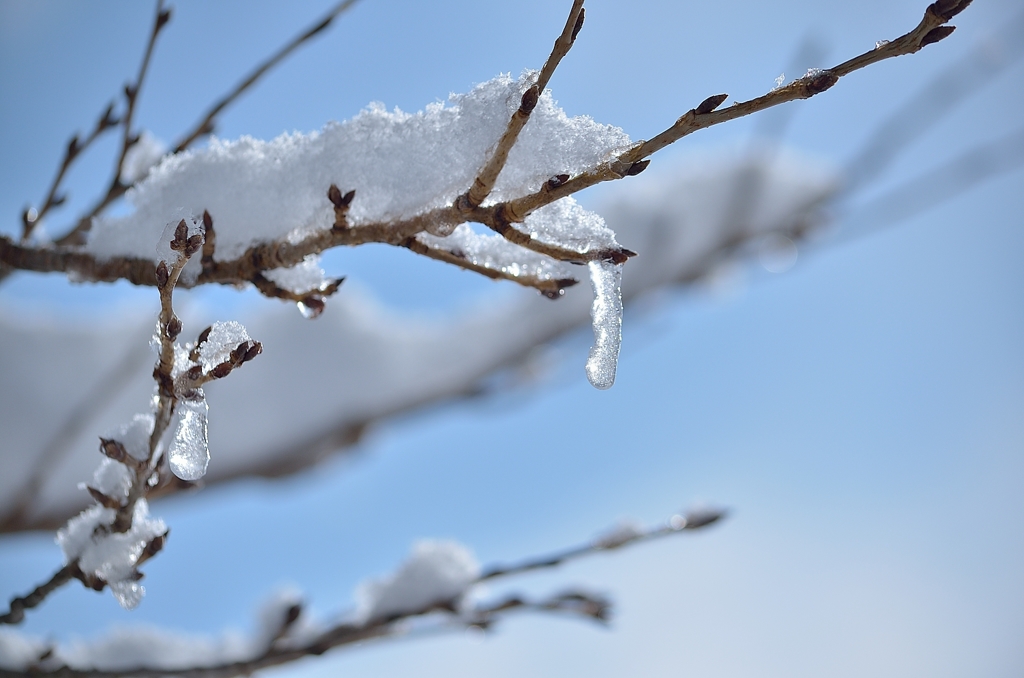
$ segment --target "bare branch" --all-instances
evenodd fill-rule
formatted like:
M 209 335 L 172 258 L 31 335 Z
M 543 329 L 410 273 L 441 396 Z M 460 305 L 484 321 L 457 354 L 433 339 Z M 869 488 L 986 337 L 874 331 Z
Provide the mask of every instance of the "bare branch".
M 176 143 L 172 153 L 176 153 L 188 148 L 198 139 L 212 133 L 215 129 L 217 116 L 254 84 L 268 71 L 282 61 L 296 49 L 328 27 L 334 19 L 355 4 L 359 0 L 343 0 L 330 9 L 324 16 L 308 29 L 296 37 L 260 64 L 230 91 L 210 107 L 201 120 Z

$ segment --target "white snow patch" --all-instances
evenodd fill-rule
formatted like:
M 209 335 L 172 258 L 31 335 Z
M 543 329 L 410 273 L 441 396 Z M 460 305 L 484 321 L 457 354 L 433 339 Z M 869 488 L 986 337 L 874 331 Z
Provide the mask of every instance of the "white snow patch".
M 167 147 L 165 143 L 151 134 L 148 130 L 144 130 L 135 144 L 131 146 L 125 156 L 121 176 L 122 183 L 130 185 L 144 178 L 151 168 L 157 164 L 167 151 Z
M 236 321 L 219 321 L 212 324 L 210 332 L 206 340 L 199 347 L 200 363 L 203 367 L 204 371 L 208 372 L 218 365 L 230 359 L 230 354 L 238 345 L 251 339 L 243 325 Z
M 320 264 L 320 257 L 316 255 L 310 255 L 297 265 L 289 268 L 280 268 L 265 272 L 265 277 L 284 289 L 299 294 L 322 289 L 329 283 Z
M 479 575 L 480 566 L 468 548 L 454 541 L 424 540 L 415 543 L 411 555 L 394 575 L 362 583 L 356 593 L 359 604 L 358 618 L 365 620 L 377 619 L 425 610 L 434 605 L 451 605 L 457 608 L 464 595 Z
M 374 103 L 348 122 L 327 124 L 319 133 L 283 135 L 269 142 L 246 137 L 233 141 L 212 140 L 208 148 L 168 156 L 126 195 L 136 211 L 127 216 L 96 219 L 85 249 L 102 259 L 117 256 L 153 257 L 153 248 L 168 219 L 210 211 L 217 228 L 216 260 L 233 260 L 254 244 L 297 237 L 314 230 L 331 228 L 334 220 L 333 208 L 326 194 L 331 184 L 357 192 L 348 217 L 352 224 L 410 216 L 449 203 L 469 187 L 535 77 L 532 72 L 515 79 L 505 74 L 475 87 L 469 94 L 451 96 L 447 103 L 430 104 L 422 111 L 410 114 Z M 620 128 L 597 123 L 585 116 L 569 118 L 544 91 L 489 198 L 496 201 L 534 191 L 555 174 L 576 174 L 597 164 L 631 142 Z

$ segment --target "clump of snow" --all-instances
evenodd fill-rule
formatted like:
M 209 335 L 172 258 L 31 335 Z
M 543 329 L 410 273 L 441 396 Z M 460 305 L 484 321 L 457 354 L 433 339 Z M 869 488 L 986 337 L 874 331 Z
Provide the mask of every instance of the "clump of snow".
M 483 235 L 474 232 L 470 226 L 462 223 L 449 236 L 443 237 L 427 234 L 419 234 L 418 239 L 432 248 L 444 250 L 464 258 L 472 264 L 499 271 L 513 277 L 534 277 L 541 280 L 562 279 L 575 279 L 577 269 L 571 265 L 531 251 L 510 242 L 500 235 Z
M 105 457 L 98 468 L 94 471 L 93 480 L 91 486 L 105 495 L 117 499 L 124 499 L 128 497 L 133 481 L 132 475 L 124 464 Z M 86 483 L 79 483 L 79 489 L 86 489 Z
M 193 398 L 183 398 L 178 401 L 178 413 L 179 419 L 174 438 L 170 445 L 168 452 L 169 466 L 174 475 L 183 480 L 196 481 L 205 475 L 210 459 L 208 443 L 208 405 L 202 389 L 197 389 L 197 395 Z
M 302 294 L 316 290 L 322 290 L 329 282 L 325 276 L 325 272 L 320 265 L 320 257 L 316 255 L 309 255 L 301 263 L 293 267 L 275 269 L 265 272 L 264 276 L 282 288 L 297 294 Z
M 148 130 L 144 130 L 135 144 L 130 147 L 125 156 L 120 180 L 127 185 L 133 184 L 145 177 L 151 168 L 158 163 L 168 150 L 165 143 L 151 134 Z
M 128 453 L 137 460 L 145 460 L 149 458 L 150 437 L 153 431 L 154 417 L 152 413 L 139 413 L 134 415 L 130 422 L 122 425 L 102 437 L 112 439 L 122 443 Z
M 0 668 L 17 671 L 23 671 L 36 662 L 48 647 L 42 640 L 27 636 L 9 628 L 0 628 Z
M 167 527 L 162 520 L 149 517 L 148 504 L 145 499 L 140 499 L 135 503 L 131 529 L 124 533 L 117 533 L 109 531 L 116 514 L 114 510 L 95 505 L 70 520 L 57 534 L 56 541 L 63 551 L 66 563 L 77 559 L 81 570 L 97 577 L 108 583 L 114 596 L 125 609 L 132 609 L 137 606 L 144 594 L 144 588 L 138 584 L 135 567 L 146 546 L 155 538 L 167 533 Z
M 601 216 L 582 207 L 570 196 L 538 209 L 526 218 L 524 226 L 533 238 L 545 243 L 556 244 L 580 253 L 605 249 L 620 249 L 613 230 L 609 229 Z
M 594 298 L 591 314 L 595 341 L 586 364 L 587 378 L 594 387 L 602 390 L 610 388 L 614 384 L 621 341 L 622 309 L 621 284 L 621 266 L 605 261 L 595 261 L 588 264 L 591 276 Z
M 433 606 L 448 606 L 457 607 L 470 587 L 479 577 L 480 566 L 468 548 L 454 541 L 424 540 L 416 543 L 410 556 L 394 575 L 362 583 L 356 593 L 359 603 L 359 617 L 365 620 L 379 619 L 426 610 Z
M 141 667 L 172 670 L 227 664 L 251 658 L 254 654 L 251 642 L 239 633 L 227 633 L 215 638 L 189 636 L 165 629 L 145 626 L 135 626 L 126 628 L 117 628 L 97 639 L 76 639 L 57 648 L 54 655 L 63 663 L 73 668 L 112 671 L 127 671 Z
M 632 521 L 624 521 L 597 537 L 593 543 L 595 548 L 602 549 L 612 549 L 620 547 L 633 540 L 644 535 L 645 531 L 641 525 Z
M 505 74 L 475 87 L 469 94 L 451 96 L 447 103 L 436 103 L 412 114 L 374 104 L 347 122 L 330 124 L 318 133 L 283 135 L 269 142 L 244 137 L 236 141 L 212 140 L 208 148 L 168 156 L 126 195 L 136 211 L 124 217 L 97 218 L 85 249 L 102 259 L 121 255 L 151 258 L 164 223 L 182 212 L 193 215 L 208 210 L 217 224 L 216 260 L 233 260 L 255 243 L 280 240 L 334 225 L 334 212 L 326 193 L 331 184 L 357 192 L 348 216 L 351 224 L 409 216 L 448 204 L 469 187 L 536 75 L 528 72 L 516 80 Z M 569 118 L 549 94 L 543 92 L 489 199 L 501 200 L 537 190 L 554 174 L 575 174 L 594 166 L 631 142 L 620 128 L 597 123 L 585 116 Z
M 251 340 L 244 326 L 236 321 L 217 321 L 211 326 L 211 330 L 206 340 L 199 347 L 200 362 L 204 370 L 208 372 L 218 365 L 230 359 L 230 354 L 239 344 Z

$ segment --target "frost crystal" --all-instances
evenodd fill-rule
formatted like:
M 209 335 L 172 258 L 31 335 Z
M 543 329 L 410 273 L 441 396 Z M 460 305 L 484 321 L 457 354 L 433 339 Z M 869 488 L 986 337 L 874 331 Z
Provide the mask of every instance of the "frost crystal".
M 144 594 L 144 588 L 137 583 L 136 565 L 146 546 L 155 538 L 166 534 L 167 528 L 162 520 L 149 518 L 148 505 L 145 499 L 138 499 L 134 508 L 131 529 L 125 533 L 115 533 L 107 530 L 114 520 L 116 511 L 95 505 L 69 521 L 67 525 L 59 530 L 56 539 L 64 553 L 66 563 L 78 559 L 79 567 L 84 573 L 97 577 L 108 584 L 114 596 L 125 609 L 132 609 L 137 606 Z
M 200 361 L 204 370 L 208 372 L 218 365 L 230 359 L 230 354 L 239 344 L 251 340 L 245 328 L 238 321 L 214 322 L 206 341 L 199 346 Z
M 207 433 L 208 419 L 208 404 L 201 389 L 197 389 L 199 395 L 194 399 L 179 399 L 179 423 L 168 453 L 169 466 L 174 475 L 183 480 L 192 481 L 197 480 L 205 475 L 210 458 Z
M 377 619 L 421 611 L 436 605 L 457 606 L 468 589 L 479 576 L 480 566 L 472 554 L 465 546 L 453 541 L 424 540 L 416 543 L 409 558 L 396 573 L 388 577 L 363 583 L 356 592 L 360 602 L 360 616 L 364 619 Z
M 594 299 L 591 312 L 595 343 L 590 352 L 586 366 L 587 378 L 593 386 L 602 390 L 610 388 L 614 383 L 621 340 L 622 309 L 621 290 L 621 266 L 604 261 L 595 261 L 588 264 L 594 293 Z

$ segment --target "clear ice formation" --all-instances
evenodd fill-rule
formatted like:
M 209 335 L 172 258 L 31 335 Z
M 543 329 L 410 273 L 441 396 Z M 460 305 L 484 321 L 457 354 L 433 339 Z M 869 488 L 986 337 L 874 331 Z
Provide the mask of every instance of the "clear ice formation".
M 590 352 L 586 367 L 587 378 L 595 388 L 603 390 L 610 388 L 614 383 L 621 340 L 622 311 L 621 288 L 621 266 L 604 261 L 593 261 L 588 264 L 594 293 L 594 299 L 591 313 L 595 342 Z
M 208 413 L 208 404 L 200 389 L 197 399 L 180 399 L 178 404 L 179 410 L 179 420 L 174 439 L 170 446 L 168 458 L 170 468 L 174 475 L 183 480 L 192 481 L 200 479 L 205 475 L 210 458 L 207 433 Z

